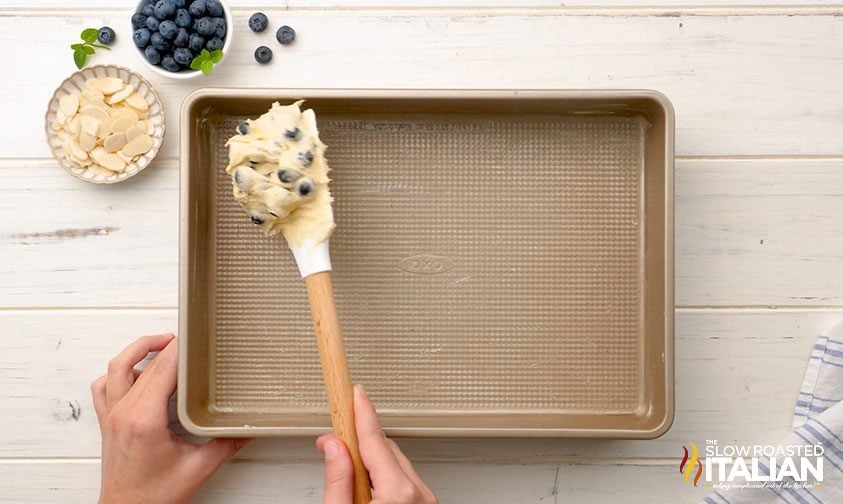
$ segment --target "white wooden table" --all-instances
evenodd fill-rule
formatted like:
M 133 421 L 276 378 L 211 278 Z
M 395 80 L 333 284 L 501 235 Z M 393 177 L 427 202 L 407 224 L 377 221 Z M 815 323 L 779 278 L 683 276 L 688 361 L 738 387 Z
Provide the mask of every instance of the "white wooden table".
M 88 387 L 112 355 L 140 334 L 175 329 L 177 288 L 178 111 L 182 97 L 199 86 L 509 88 L 655 88 L 671 97 L 677 113 L 676 242 L 676 354 L 677 409 L 675 425 L 662 439 L 649 441 L 539 440 L 398 440 L 445 503 L 697 502 L 706 492 L 683 484 L 676 468 L 686 440 L 746 443 L 775 441 L 786 433 L 807 357 L 817 332 L 843 315 L 843 1 L 777 0 L 778 7 L 761 7 L 762 0 L 721 0 L 731 6 L 707 6 L 705 0 L 566 0 L 564 7 L 551 0 L 234 0 L 237 33 L 232 54 L 211 78 L 187 82 L 167 81 L 149 72 L 133 54 L 128 27 L 129 3 L 110 0 L 0 0 L 0 395 L 0 502 L 94 503 L 99 483 L 99 436 Z M 169 133 L 155 165 L 130 182 L 102 188 L 72 178 L 56 168 L 43 137 L 43 112 L 49 96 L 62 79 L 74 71 L 69 45 L 84 27 L 117 27 L 119 40 L 113 52 L 95 56 L 91 62 L 118 62 L 140 71 L 154 83 L 165 101 Z M 204 503 L 320 502 L 322 465 L 310 439 L 257 441 L 218 473 L 198 500 Z M 291 24 L 300 34 L 294 48 L 276 48 L 272 66 L 258 67 L 251 54 L 261 40 L 246 29 L 246 19 L 260 3 L 274 25 Z

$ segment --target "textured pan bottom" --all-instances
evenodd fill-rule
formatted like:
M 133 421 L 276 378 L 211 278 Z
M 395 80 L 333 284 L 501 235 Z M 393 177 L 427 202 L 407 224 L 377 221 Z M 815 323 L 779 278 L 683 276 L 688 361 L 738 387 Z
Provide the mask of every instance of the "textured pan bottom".
M 616 414 L 635 412 L 642 403 L 643 279 L 642 179 L 647 122 L 640 116 L 534 116 L 407 115 L 401 118 L 320 115 L 316 110 L 332 173 L 337 229 L 331 242 L 336 294 L 353 380 L 364 383 L 380 409 L 415 412 L 472 411 Z M 211 115 L 208 120 L 216 152 L 212 160 L 216 191 L 215 258 L 212 292 L 209 410 L 241 413 L 325 412 L 325 399 L 305 289 L 282 238 L 263 238 L 234 201 L 223 169 L 227 158 L 224 143 L 242 117 Z

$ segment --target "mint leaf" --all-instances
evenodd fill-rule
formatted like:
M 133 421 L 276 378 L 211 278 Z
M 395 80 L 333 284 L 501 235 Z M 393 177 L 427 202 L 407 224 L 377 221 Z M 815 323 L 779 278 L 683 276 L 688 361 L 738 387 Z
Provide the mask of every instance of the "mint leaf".
M 82 31 L 80 36 L 83 41 L 90 44 L 96 41 L 98 36 L 99 30 L 95 28 L 89 28 Z
M 75 43 L 77 44 L 72 44 L 70 45 L 71 49 L 76 50 L 85 47 L 85 44 L 81 43 Z
M 210 57 L 210 52 L 206 49 L 202 49 L 200 53 L 201 58 L 204 60 L 209 59 Z
M 95 54 L 95 48 L 94 50 L 91 46 L 83 45 L 81 49 L 82 50 L 86 53 L 86 54 L 91 55 Z
M 201 70 L 204 75 L 207 76 L 211 74 L 213 70 L 213 64 L 210 60 L 206 60 L 201 63 Z
M 215 50 L 211 52 L 210 53 L 210 59 L 213 63 L 217 63 L 222 59 L 223 53 L 221 50 Z
M 73 56 L 74 62 L 78 69 L 82 69 L 86 62 L 87 54 L 84 50 L 80 49 L 75 49 Z
M 197 56 L 191 61 L 190 68 L 194 70 L 201 70 L 202 62 L 202 60 Z

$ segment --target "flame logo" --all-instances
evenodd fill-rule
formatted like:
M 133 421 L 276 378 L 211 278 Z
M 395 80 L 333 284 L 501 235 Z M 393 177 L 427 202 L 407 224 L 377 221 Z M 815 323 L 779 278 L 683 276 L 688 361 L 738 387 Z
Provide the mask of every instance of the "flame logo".
M 693 480 L 693 484 L 696 488 L 702 472 L 702 466 L 698 457 L 698 449 L 694 442 L 688 441 L 691 447 L 690 458 L 688 449 L 684 446 L 683 447 L 684 454 L 681 462 L 679 466 L 680 474 L 683 474 L 684 482 L 689 483 L 691 475 L 695 466 L 697 469 Z

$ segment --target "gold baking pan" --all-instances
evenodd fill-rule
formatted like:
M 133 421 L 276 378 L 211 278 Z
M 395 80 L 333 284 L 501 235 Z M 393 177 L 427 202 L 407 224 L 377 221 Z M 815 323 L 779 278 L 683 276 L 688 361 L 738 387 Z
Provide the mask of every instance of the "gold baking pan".
M 276 100 L 286 104 L 302 98 L 315 111 L 331 168 L 337 230 L 331 240 L 335 290 L 353 380 L 364 384 L 377 405 L 388 434 L 404 436 L 501 436 L 654 438 L 668 430 L 674 415 L 673 298 L 673 221 L 674 117 L 670 102 L 658 92 L 642 90 L 581 91 L 573 90 L 355 90 L 201 89 L 187 97 L 181 111 L 180 277 L 179 312 L 180 358 L 178 394 L 179 418 L 189 432 L 206 436 L 277 436 L 318 434 L 329 428 L 320 367 L 303 283 L 283 238 L 265 238 L 250 224 L 232 196 L 224 144 L 242 118 L 259 116 Z

